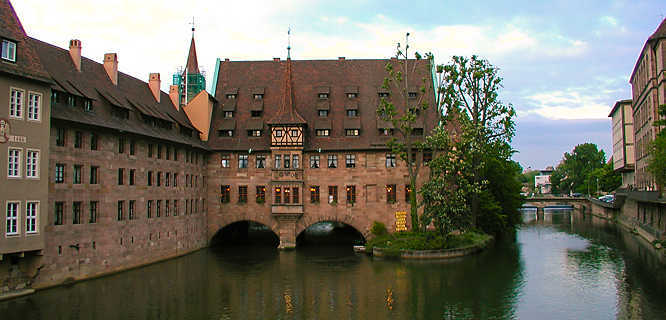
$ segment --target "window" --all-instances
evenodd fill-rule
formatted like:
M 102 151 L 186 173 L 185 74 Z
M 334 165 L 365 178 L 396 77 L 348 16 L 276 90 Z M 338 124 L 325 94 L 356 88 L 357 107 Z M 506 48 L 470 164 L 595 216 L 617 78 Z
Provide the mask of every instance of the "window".
M 233 135 L 234 131 L 232 130 L 219 130 L 218 132 L 218 136 L 223 137 L 233 137 L 234 133 Z
M 423 162 L 426 166 L 431 160 L 432 162 L 432 152 L 424 152 L 423 155 Z
M 97 150 L 97 138 L 98 140 L 97 134 L 93 133 L 91 133 L 90 136 L 90 150 Z
M 174 148 L 173 153 L 173 159 L 174 161 L 178 161 L 179 156 L 178 158 L 178 156 L 179 152 L 177 148 Z
M 39 202 L 30 201 L 26 203 L 26 233 L 38 233 L 38 228 L 37 219 L 39 211 Z
M 8 151 L 8 177 L 13 178 L 17 178 L 21 177 L 21 149 L 9 148 Z
M 67 96 L 67 103 L 68 105 L 73 107 L 76 106 L 76 100 L 75 96 L 70 94 L 70 95 Z
M 56 128 L 56 146 L 63 147 L 65 146 L 65 133 L 66 133 L 64 128 Z
M 173 187 L 177 187 L 178 175 L 178 173 L 174 173 L 173 176 Z
M 41 117 L 40 116 L 42 95 L 37 93 L 31 92 L 29 92 L 28 99 L 28 115 L 27 120 L 39 121 Z
M 248 130 L 248 136 L 257 137 L 261 137 L 262 135 L 262 130 Z
M 346 202 L 353 205 L 356 201 L 356 189 L 355 185 L 349 185 L 347 186 L 346 187 Z
M 253 96 L 254 100 L 263 100 L 263 94 L 254 94 Z
M 387 155 L 386 153 L 386 166 L 387 168 L 391 168 L 396 166 L 396 163 L 395 154 L 388 153 Z
M 162 146 L 158 144 L 157 147 L 157 159 L 161 159 L 162 157 Z
M 93 107 L 92 100 L 90 99 L 85 99 L 84 102 L 84 111 L 90 112 L 93 111 Z
M 360 130 L 358 129 L 345 129 L 345 135 L 348 136 L 359 136 Z
M 411 190 L 410 185 L 406 184 L 405 187 L 405 202 L 408 203 L 410 202 Z
M 75 224 L 80 224 L 81 222 L 81 202 L 77 201 L 75 202 L 73 202 L 72 211 L 72 223 Z
M 291 129 L 293 130 L 290 130 L 290 136 L 293 137 L 298 137 L 299 135 L 299 130 L 295 129 Z
M 161 182 L 162 172 L 157 172 L 156 179 L 156 184 L 158 187 L 161 186 Z
M 293 202 L 295 204 L 300 203 L 299 188 L 297 187 L 292 187 L 292 204 Z
M 152 218 L 152 214 L 153 200 L 148 200 L 147 203 L 147 217 L 148 219 Z
M 178 206 L 178 200 L 173 200 L 173 214 L 174 216 L 178 216 L 179 215 Z
M 65 166 L 66 165 L 57 163 L 55 167 L 55 183 L 64 183 L 64 174 Z
M 328 203 L 331 204 L 337 203 L 338 199 L 338 190 L 337 186 L 329 186 L 328 189 Z
M 354 109 L 348 109 L 350 110 L 346 110 L 346 113 L 348 117 L 357 117 L 358 115 L 358 110 Z
M 275 155 L 275 164 L 274 168 L 277 169 L 281 168 L 281 155 Z
M 355 168 L 355 155 L 351 154 L 346 154 L 345 157 L 346 168 Z
M 147 174 L 147 184 L 148 186 L 152 186 L 153 177 L 153 173 L 152 171 L 148 171 Z
M 128 212 L 128 216 L 129 220 L 133 220 L 136 218 L 135 215 L 135 200 L 129 200 Z
M 288 169 L 289 167 L 290 169 L 291 164 L 290 155 L 284 155 L 284 168 Z
M 224 114 L 224 118 L 233 118 L 233 111 L 225 111 Z
M 254 117 L 261 117 L 262 113 L 262 111 L 251 111 L 251 116 Z
M 319 93 L 318 95 L 319 99 L 325 100 L 328 99 L 329 95 L 328 93 Z
M 396 185 L 394 184 L 389 184 L 391 185 L 386 185 L 386 191 L 387 203 L 395 203 L 396 201 Z
M 161 217 L 161 200 L 157 200 L 156 203 L 156 217 Z
M 412 131 L 412 135 L 415 136 L 423 136 L 424 133 L 423 128 L 414 128 Z
M 83 138 L 83 133 L 80 131 L 76 131 L 75 134 L 74 148 L 82 148 Z
M 74 165 L 73 168 L 73 184 L 81 184 L 82 182 L 82 165 Z
M 129 185 L 135 185 L 135 169 L 130 169 L 129 172 Z M 166 180 L 168 181 L 168 179 Z M 167 183 L 168 186 L 168 182 Z
M 118 175 L 117 179 L 118 181 L 118 185 L 123 185 L 124 183 L 124 168 L 118 168 Z M 158 180 L 159 182 L 159 179 Z
M 318 186 L 311 186 L 310 189 L 310 203 L 319 203 L 320 201 L 320 187 Z
M 319 168 L 320 166 L 320 156 L 318 155 L 312 155 L 314 156 L 310 156 L 310 168 Z
M 292 158 L 292 162 L 293 166 L 291 167 L 298 169 L 300 165 L 299 160 L 299 156 L 297 155 L 293 155 Z
M 190 176 L 191 175 L 187 174 L 186 175 L 185 187 L 189 187 L 190 185 Z
M 6 211 L 6 236 L 15 235 L 19 234 L 18 230 L 19 218 L 19 210 L 20 202 L 7 202 Z
M 39 167 L 40 163 L 39 158 L 39 151 L 33 150 L 27 150 L 26 155 L 26 177 L 29 178 L 39 178 Z
M 124 201 L 118 201 L 117 204 L 117 221 L 121 221 L 124 220 Z
M 247 196 L 248 190 L 247 186 L 239 186 L 238 189 L 239 195 L 238 202 L 241 203 L 247 203 Z
M 337 168 L 337 155 L 328 155 L 328 168 Z
M 221 155 L 221 167 L 225 168 L 229 168 L 230 166 L 230 155 L 226 154 L 225 155 Z
M 118 137 L 118 153 L 124 153 L 125 147 L 125 141 L 124 137 L 120 136 L 122 137 Z
M 97 221 L 97 212 L 98 202 L 96 201 L 90 201 L 89 204 L 89 223 L 92 224 L 96 223 Z
M 238 166 L 239 168 L 243 168 L 243 169 L 248 167 L 248 155 L 239 155 L 239 159 Z
M 283 190 L 284 194 L 283 201 L 285 204 L 289 204 L 291 200 L 291 192 L 290 188 L 285 187 Z
M 153 150 L 154 152 L 153 146 L 154 148 L 153 144 L 148 144 L 148 158 L 153 157 Z
M 318 110 L 318 113 L 319 117 L 328 117 L 329 111 L 330 110 Z
M 417 94 L 418 96 L 417 92 L 409 92 L 408 95 L 409 98 L 412 99 L 417 98 Z
M 97 184 L 98 182 L 98 175 L 99 167 L 95 166 L 91 166 L 90 169 L 90 175 L 89 184 Z
M 235 94 L 226 94 L 226 99 L 236 99 L 237 95 Z
M 389 129 L 383 128 L 385 129 L 379 129 L 379 135 L 386 136 L 392 136 L 394 132 L 394 129 Z
M 276 204 L 280 204 L 281 202 L 281 195 L 282 189 L 279 187 L 275 187 L 274 192 L 274 203 Z
M 256 168 L 265 168 L 266 158 L 266 156 L 264 155 L 259 155 L 257 156 L 256 157 Z
M 275 130 L 275 136 L 278 137 L 282 137 L 283 135 L 283 131 L 281 130 Z
M 135 155 L 136 143 L 136 141 L 135 140 L 131 140 L 130 143 L 130 152 L 129 150 L 130 154 L 131 155 Z
M 316 136 L 329 136 L 330 134 L 330 129 L 316 129 L 315 132 Z
M 390 96 L 388 92 L 382 92 L 378 93 L 379 98 L 388 98 Z
M 23 103 L 24 91 L 15 88 L 11 88 L 10 96 L 9 113 L 9 117 L 12 118 L 23 119 Z
M 228 203 L 230 200 L 230 186 L 228 185 L 222 185 L 221 187 L 220 194 L 220 199 L 221 203 Z
M 358 93 L 347 93 L 347 98 L 352 99 L 356 98 L 358 97 Z
M 12 41 L 3 38 L 2 43 L 1 59 L 6 60 L 13 62 L 17 61 L 16 60 L 16 43 Z
M 55 202 L 55 208 L 54 212 L 55 214 L 54 221 L 54 225 L 62 225 L 64 220 L 64 202 Z
M 264 186 L 256 186 L 256 202 L 259 203 L 264 203 L 265 201 L 265 195 L 266 187 Z

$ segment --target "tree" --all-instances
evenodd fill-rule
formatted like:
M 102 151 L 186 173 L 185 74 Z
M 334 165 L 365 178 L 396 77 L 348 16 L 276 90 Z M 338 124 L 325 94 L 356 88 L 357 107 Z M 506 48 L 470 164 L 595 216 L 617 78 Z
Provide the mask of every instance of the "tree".
M 519 179 L 522 184 L 526 184 L 531 192 L 535 192 L 535 176 L 536 176 L 540 174 L 540 172 L 536 170 L 530 170 L 520 174 Z
M 606 192 L 610 192 L 616 189 L 621 186 L 622 182 L 622 178 L 620 173 L 614 171 L 612 161 L 609 161 L 601 167 L 594 170 L 590 174 L 588 180 L 590 184 L 596 184 L 595 191 Z
M 662 128 L 655 139 L 650 146 L 650 156 L 647 169 L 654 178 L 660 194 L 662 194 L 663 186 L 666 185 L 666 129 Z M 660 119 L 654 121 L 653 125 L 659 128 L 660 127 L 666 126 L 666 104 L 659 106 L 658 112 Z
M 573 192 L 590 194 L 591 192 L 596 190 L 596 176 L 593 180 L 591 173 L 596 169 L 603 167 L 605 163 L 605 154 L 603 150 L 598 150 L 596 144 L 589 143 L 585 143 L 576 146 L 571 153 L 565 153 L 562 160 L 551 176 L 551 184 L 556 187 L 557 191 L 567 193 Z
M 502 79 L 499 75 L 499 69 L 491 64 L 486 60 L 474 56 L 470 58 L 454 56 L 451 63 L 440 68 L 436 71 L 441 71 L 443 80 L 438 90 L 441 95 L 441 103 L 446 106 L 447 116 L 455 119 L 456 123 L 460 128 L 459 134 L 454 138 L 464 150 L 460 150 L 468 163 L 465 174 L 469 179 L 469 184 L 473 186 L 482 186 L 488 183 L 483 175 L 489 159 L 509 159 L 513 151 L 509 148 L 504 148 L 511 140 L 515 133 L 515 110 L 511 104 L 504 104 L 499 98 L 499 91 L 502 87 Z M 481 207 L 480 193 L 472 193 L 470 200 L 472 224 L 476 226 Z
M 403 51 L 399 42 L 396 49 L 397 67 L 390 62 L 385 66 L 389 76 L 384 79 L 382 88 L 389 90 L 393 88 L 400 93 L 400 97 L 396 99 L 386 99 L 382 96 L 377 112 L 381 120 L 390 122 L 400 139 L 392 138 L 388 143 L 389 148 L 405 162 L 408 170 L 410 190 L 417 190 L 416 183 L 422 163 L 416 160 L 416 152 L 422 154 L 424 145 L 416 136 L 418 116 L 429 107 L 425 98 L 428 83 L 427 79 L 422 79 L 422 86 L 418 89 L 421 93 L 417 99 L 410 99 L 410 86 L 414 82 L 409 79 L 414 72 L 418 62 L 422 57 L 417 51 L 414 55 L 416 60 L 408 60 L 408 51 L 409 47 L 408 40 L 409 34 L 407 32 Z M 412 230 L 421 229 L 418 213 L 418 206 L 416 198 L 416 192 L 410 192 L 410 211 Z M 403 104 L 396 106 L 395 102 Z M 428 53 L 427 58 L 433 57 Z

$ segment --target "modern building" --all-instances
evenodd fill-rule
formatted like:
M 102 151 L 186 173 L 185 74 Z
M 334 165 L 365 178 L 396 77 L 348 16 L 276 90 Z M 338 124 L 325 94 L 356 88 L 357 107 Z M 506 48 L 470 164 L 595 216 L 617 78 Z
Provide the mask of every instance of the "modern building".
M 614 170 L 621 173 L 622 177 L 622 188 L 633 188 L 634 184 L 635 157 L 634 142 L 633 116 L 632 109 L 632 100 L 621 100 L 616 102 L 609 115 L 612 121 L 612 132 L 613 152 L 612 157 Z
M 641 50 L 630 78 L 632 89 L 632 106 L 635 149 L 635 187 L 640 190 L 657 190 L 654 180 L 646 169 L 649 156 L 649 145 L 661 128 L 653 126 L 654 121 L 658 118 L 658 106 L 666 103 L 666 19 L 664 19 L 657 29 L 648 39 Z
M 539 170 L 539 174 L 535 176 L 535 193 L 542 194 L 548 194 L 552 192 L 552 185 L 550 181 L 550 176 L 554 170 L 552 166 L 549 166 L 542 170 Z
M 0 149 L 2 172 L 0 176 L 0 205 L 3 211 L 0 227 L 0 294 L 7 288 L 25 287 L 29 277 L 34 274 L 21 272 L 22 270 L 33 269 L 44 254 L 45 244 L 45 228 L 51 222 L 48 218 L 49 174 L 49 141 L 50 105 L 52 79 L 42 65 L 38 54 L 19 21 L 11 4 L 7 1 L 0 1 L 0 36 L 1 46 L 0 71 Z

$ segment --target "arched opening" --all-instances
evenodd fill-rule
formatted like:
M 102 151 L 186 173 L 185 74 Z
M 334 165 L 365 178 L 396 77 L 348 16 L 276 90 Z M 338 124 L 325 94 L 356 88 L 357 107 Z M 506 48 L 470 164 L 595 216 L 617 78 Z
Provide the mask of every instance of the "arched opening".
M 240 221 L 238 222 L 232 223 L 222 228 L 215 234 L 211 240 L 211 246 L 242 246 L 246 245 L 257 246 L 264 246 L 277 247 L 279 244 L 279 237 L 266 225 L 252 221 Z
M 304 246 L 335 245 L 346 246 L 361 245 L 365 243 L 365 238 L 357 229 L 347 224 L 334 221 L 323 221 L 314 224 L 305 229 L 298 235 L 296 240 L 297 246 Z

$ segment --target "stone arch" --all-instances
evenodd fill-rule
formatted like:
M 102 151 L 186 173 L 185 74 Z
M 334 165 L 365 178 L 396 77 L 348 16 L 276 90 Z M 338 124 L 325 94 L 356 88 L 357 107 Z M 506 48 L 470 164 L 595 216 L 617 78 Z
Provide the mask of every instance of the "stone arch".
M 297 222 L 295 236 L 298 237 L 306 229 L 311 226 L 317 223 L 324 222 L 336 222 L 343 223 L 350 226 L 355 229 L 363 236 L 364 240 L 367 240 L 370 234 L 370 230 L 371 226 L 369 222 L 361 219 L 356 219 L 350 215 L 339 216 L 319 215 L 313 216 L 305 216 Z
M 210 245 L 213 239 L 222 229 L 235 223 L 244 222 L 252 222 L 261 224 L 267 226 L 279 239 L 279 227 L 277 222 L 269 216 L 268 219 L 264 219 L 260 216 L 251 217 L 247 217 L 242 215 L 239 215 L 234 217 L 230 217 L 217 222 L 209 226 L 208 244 Z

